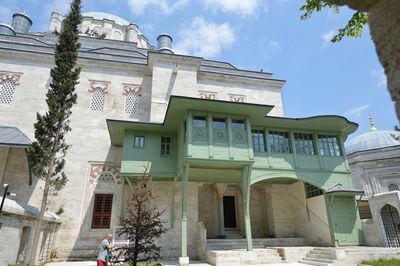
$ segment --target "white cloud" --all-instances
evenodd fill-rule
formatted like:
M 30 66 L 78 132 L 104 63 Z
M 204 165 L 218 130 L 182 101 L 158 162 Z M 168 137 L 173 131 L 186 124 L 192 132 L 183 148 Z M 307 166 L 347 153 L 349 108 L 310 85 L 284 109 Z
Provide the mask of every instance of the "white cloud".
M 369 104 L 364 104 L 366 105 L 363 105 L 350 109 L 345 112 L 346 115 L 353 116 L 355 118 L 359 118 L 365 111 L 369 109 Z
M 277 51 L 281 51 L 282 49 L 279 43 L 280 42 L 275 41 L 271 41 L 270 40 L 269 45 L 272 49 Z
M 377 87 L 386 87 L 387 85 L 387 78 L 385 74 L 383 69 L 379 70 L 381 71 L 376 71 L 374 68 L 371 72 L 372 77 L 377 80 Z
M 323 46 L 325 47 L 329 44 L 331 40 L 336 34 L 337 33 L 333 30 L 330 31 L 322 34 L 321 37 L 322 38 L 324 42 L 323 41 Z
M 231 12 L 247 16 L 253 14 L 261 5 L 261 1 L 259 0 L 202 0 L 206 7 L 213 10 L 221 10 L 224 12 Z
M 187 4 L 189 0 L 183 0 L 171 1 L 171 2 L 167 0 L 128 0 L 128 3 L 130 7 L 133 14 L 138 15 L 142 14 L 144 10 L 148 7 L 152 6 L 158 9 L 163 13 L 166 14 L 170 14 L 177 10 L 183 9 Z
M 197 56 L 207 57 L 210 58 L 219 55 L 222 49 L 229 47 L 234 43 L 235 39 L 234 31 L 228 23 L 218 24 L 207 22 L 203 17 L 196 17 L 189 26 L 183 28 L 180 33 L 180 38 L 174 50 L 176 53 L 187 54 L 191 54 Z

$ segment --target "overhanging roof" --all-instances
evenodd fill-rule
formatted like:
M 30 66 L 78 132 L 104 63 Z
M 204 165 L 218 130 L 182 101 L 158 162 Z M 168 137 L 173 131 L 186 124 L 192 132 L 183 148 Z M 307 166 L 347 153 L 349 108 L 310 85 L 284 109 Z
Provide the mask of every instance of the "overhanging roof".
M 30 139 L 16 127 L 2 126 L 0 126 L 0 147 L 24 148 L 28 147 L 31 143 Z
M 351 188 L 346 187 L 339 183 L 330 188 L 326 191 L 326 194 L 333 194 L 331 193 L 340 194 L 348 194 L 361 195 L 365 193 L 363 190 L 362 190 Z
M 124 130 L 133 130 L 163 132 L 176 132 L 180 123 L 182 122 L 184 114 L 188 110 L 193 110 L 197 112 L 208 112 L 234 115 L 248 118 L 253 126 L 262 126 L 276 128 L 314 130 L 335 132 L 344 133 L 346 137 L 357 129 L 358 125 L 341 116 L 329 115 L 304 118 L 290 118 L 267 116 L 274 106 L 269 105 L 249 103 L 243 103 L 227 101 L 204 99 L 180 96 L 171 96 L 169 102 L 165 117 L 163 123 L 138 122 L 126 120 L 119 120 L 107 119 L 107 123 L 112 145 L 123 146 Z

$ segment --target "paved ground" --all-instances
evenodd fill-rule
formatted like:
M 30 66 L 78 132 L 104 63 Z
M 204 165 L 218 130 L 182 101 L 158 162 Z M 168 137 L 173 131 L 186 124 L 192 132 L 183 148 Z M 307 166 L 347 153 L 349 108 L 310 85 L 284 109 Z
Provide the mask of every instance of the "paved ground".
M 80 262 L 59 262 L 49 263 L 45 265 L 47 266 L 96 266 L 96 262 L 94 261 L 84 261 Z M 306 266 L 305 264 L 297 263 L 273 263 L 269 264 L 259 264 L 256 266 Z M 210 266 L 212 265 L 206 263 L 200 262 L 192 261 L 191 260 L 190 265 L 203 266 Z M 178 262 L 174 261 L 166 261 L 161 263 L 166 266 L 176 266 Z

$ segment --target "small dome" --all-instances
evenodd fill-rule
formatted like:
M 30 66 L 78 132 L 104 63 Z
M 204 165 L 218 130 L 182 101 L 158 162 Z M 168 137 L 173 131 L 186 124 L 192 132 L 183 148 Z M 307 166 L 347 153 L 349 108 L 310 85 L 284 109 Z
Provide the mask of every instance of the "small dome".
M 400 131 L 388 130 L 375 130 L 377 131 L 372 131 L 361 135 L 355 138 L 346 144 L 346 150 L 347 154 L 351 154 L 356 152 L 369 150 L 373 149 L 386 147 L 400 145 Z
M 93 17 L 94 19 L 101 20 L 106 19 L 114 21 L 115 23 L 123 26 L 125 25 L 129 25 L 130 23 L 124 19 L 120 17 L 108 13 L 100 12 L 87 12 L 82 14 L 83 17 Z

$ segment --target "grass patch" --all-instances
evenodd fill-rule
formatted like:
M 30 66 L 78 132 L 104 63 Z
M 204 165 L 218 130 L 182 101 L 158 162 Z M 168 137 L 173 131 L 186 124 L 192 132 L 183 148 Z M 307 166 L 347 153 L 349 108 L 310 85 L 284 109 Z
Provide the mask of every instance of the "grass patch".
M 8 266 L 28 266 L 28 264 L 23 264 L 17 263 L 19 264 L 8 264 Z
M 398 259 L 389 259 L 391 260 L 385 259 L 381 259 L 377 260 L 369 261 L 366 260 L 362 261 L 362 264 L 364 264 L 376 266 L 399 266 L 400 264 L 400 260 Z

